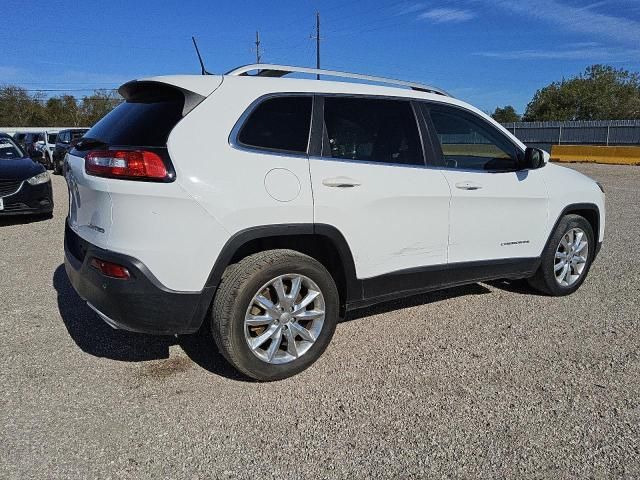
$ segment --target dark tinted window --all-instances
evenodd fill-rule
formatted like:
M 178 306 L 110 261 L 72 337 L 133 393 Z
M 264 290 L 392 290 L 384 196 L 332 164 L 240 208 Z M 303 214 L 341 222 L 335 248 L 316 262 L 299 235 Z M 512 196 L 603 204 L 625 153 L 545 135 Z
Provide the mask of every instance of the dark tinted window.
M 84 130 L 78 130 L 74 131 L 71 131 L 70 133 L 71 137 L 71 141 L 74 141 L 79 139 L 85 135 L 86 131 Z
M 439 106 L 428 107 L 442 150 L 445 165 L 450 168 L 478 170 L 512 170 L 517 168 L 517 148 L 509 140 L 494 127 L 472 114 L 453 107 Z
M 312 104 L 312 97 L 295 96 L 293 97 L 277 97 L 266 100 L 253 110 L 250 116 L 243 126 L 237 140 L 242 144 L 254 147 L 301 153 L 306 153 L 309 138 Z
M 423 165 L 422 149 L 415 117 L 410 103 L 406 101 L 333 97 L 326 97 L 324 111 L 326 134 L 323 149 L 324 155 L 336 158 L 408 165 Z
M 7 159 L 22 158 L 24 155 L 20 148 L 13 140 L 8 137 L 0 136 L 0 160 Z
M 160 93 L 154 92 L 141 92 L 137 95 L 133 96 L 110 112 L 89 130 L 84 137 L 99 140 L 111 146 L 143 146 L 160 147 L 165 146 L 170 132 L 181 119 L 184 105 L 184 96 L 180 91 L 163 89 Z

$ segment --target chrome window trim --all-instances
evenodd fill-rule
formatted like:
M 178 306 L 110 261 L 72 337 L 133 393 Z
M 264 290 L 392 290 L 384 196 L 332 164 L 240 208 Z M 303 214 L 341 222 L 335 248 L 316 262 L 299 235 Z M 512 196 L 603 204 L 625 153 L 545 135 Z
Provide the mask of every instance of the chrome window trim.
M 2 196 L 3 199 L 11 196 L 15 195 L 20 192 L 26 180 L 22 180 L 17 190 L 7 195 Z

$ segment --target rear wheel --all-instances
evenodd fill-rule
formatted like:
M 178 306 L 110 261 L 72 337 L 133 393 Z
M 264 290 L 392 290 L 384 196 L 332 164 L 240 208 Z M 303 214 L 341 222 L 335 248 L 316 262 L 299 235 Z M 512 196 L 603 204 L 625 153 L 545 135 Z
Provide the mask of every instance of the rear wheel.
M 213 303 L 211 324 L 213 336 L 220 351 L 231 364 L 249 377 L 262 381 L 278 380 L 292 376 L 304 370 L 317 360 L 327 347 L 335 330 L 339 309 L 338 293 L 334 281 L 324 266 L 309 256 L 290 250 L 271 250 L 251 255 L 226 270 Z
M 595 248 L 595 240 L 593 230 L 590 223 L 582 216 L 571 214 L 562 218 L 544 250 L 541 264 L 535 276 L 528 280 L 531 286 L 544 293 L 555 296 L 568 295 L 577 290 L 585 279 L 591 265 Z

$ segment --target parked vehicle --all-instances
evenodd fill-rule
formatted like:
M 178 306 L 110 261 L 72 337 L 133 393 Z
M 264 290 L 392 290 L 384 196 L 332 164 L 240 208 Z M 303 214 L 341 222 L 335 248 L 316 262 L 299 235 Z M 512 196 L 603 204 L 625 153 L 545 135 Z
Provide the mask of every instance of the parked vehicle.
M 72 129 L 67 129 L 59 131 L 56 137 L 56 141 L 54 149 L 52 153 L 52 169 L 55 174 L 60 174 L 62 173 L 64 158 L 68 152 L 89 129 L 85 128 L 74 128 Z
M 28 155 L 31 156 L 37 151 L 40 151 L 39 144 L 43 141 L 44 135 L 42 132 L 26 132 L 24 139 L 24 147 Z M 40 162 L 43 162 L 42 156 L 37 156 Z
M 548 163 L 548 153 L 526 146 L 483 112 L 431 86 L 338 72 L 263 64 L 237 68 L 226 75 L 158 77 L 125 83 L 119 90 L 126 100 L 94 126 L 68 155 L 67 181 L 71 200 L 65 235 L 65 266 L 73 287 L 109 326 L 160 335 L 197 332 L 206 317 L 220 352 L 242 373 L 259 380 L 274 380 L 294 375 L 311 365 L 329 345 L 339 316 L 352 309 L 445 287 L 495 279 L 528 279 L 533 287 L 549 295 L 570 295 L 582 284 L 603 241 L 605 225 L 604 193 L 597 183 L 576 171 Z M 275 78 L 290 73 L 318 74 L 386 84 L 382 86 L 359 83 Z
M 24 132 L 17 132 L 13 134 L 13 138 L 16 142 L 16 143 L 24 148 L 25 148 L 25 138 L 27 134 Z
M 44 166 L 37 161 L 41 158 L 41 152 L 34 152 L 33 158 L 29 157 L 26 152 L 13 138 L 0 132 L 0 216 L 24 214 L 36 214 L 51 215 L 54 207 L 50 177 Z
M 38 142 L 38 148 L 43 154 L 43 158 L 45 166 L 49 169 L 53 169 L 53 152 L 55 148 L 58 131 L 45 131 L 43 133 L 41 141 Z

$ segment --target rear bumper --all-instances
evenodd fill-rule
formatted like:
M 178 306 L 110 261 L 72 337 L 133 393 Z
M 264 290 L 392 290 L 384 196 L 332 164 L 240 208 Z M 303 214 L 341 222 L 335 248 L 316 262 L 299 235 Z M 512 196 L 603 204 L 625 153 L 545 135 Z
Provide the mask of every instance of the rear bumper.
M 65 268 L 71 283 L 76 291 L 101 318 L 112 327 L 135 332 L 153 334 L 182 334 L 193 333 L 199 329 L 210 305 L 215 289 L 206 287 L 202 292 L 182 292 L 166 289 L 141 262 L 131 257 L 102 249 L 82 239 L 67 224 L 65 230 Z M 123 280 L 108 277 L 89 265 L 93 257 L 119 264 L 126 267 L 132 276 L 129 280 Z
M 54 207 L 51 182 L 33 186 L 29 185 L 28 182 L 24 181 L 17 192 L 8 196 L 3 197 L 3 204 L 4 208 L 0 211 L 0 216 L 16 215 L 43 214 L 47 214 L 52 212 Z

